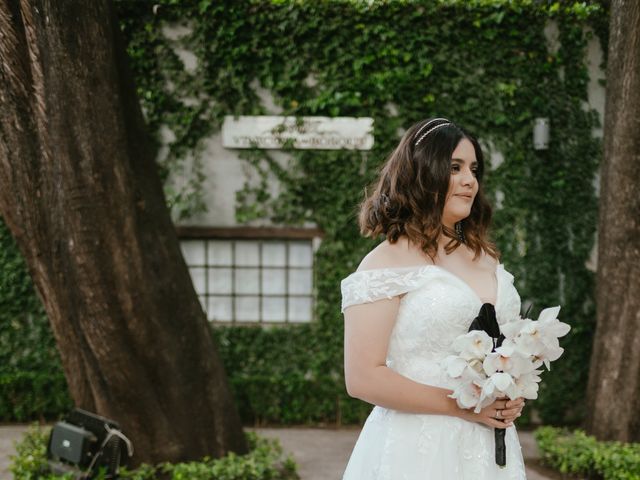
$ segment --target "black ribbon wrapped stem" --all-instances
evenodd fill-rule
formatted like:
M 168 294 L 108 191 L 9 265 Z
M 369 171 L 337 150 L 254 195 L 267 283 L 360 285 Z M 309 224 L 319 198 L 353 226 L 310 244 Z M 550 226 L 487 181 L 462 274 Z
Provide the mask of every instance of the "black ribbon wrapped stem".
M 493 340 L 493 351 L 500 346 L 505 338 L 500 332 L 499 326 L 497 322 L 494 305 L 490 303 L 484 303 L 481 307 L 478 316 L 472 322 L 468 331 L 477 330 L 484 330 Z M 506 450 L 505 439 L 506 429 L 494 428 L 495 444 L 495 458 L 496 464 L 502 467 L 506 466 Z

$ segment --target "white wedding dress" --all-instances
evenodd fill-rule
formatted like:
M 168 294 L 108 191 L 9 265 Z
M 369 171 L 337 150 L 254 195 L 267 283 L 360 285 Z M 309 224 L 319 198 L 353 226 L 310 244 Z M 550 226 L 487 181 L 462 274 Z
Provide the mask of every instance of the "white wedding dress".
M 452 416 L 429 414 L 413 414 L 375 406 L 366 421 L 350 458 L 342 480 L 475 480 L 526 479 L 522 453 L 515 425 L 505 430 L 506 466 L 501 468 L 495 464 L 494 428 Z M 453 353 L 451 346 L 456 337 L 467 332 L 470 324 L 477 315 L 483 302 L 472 288 L 459 277 L 445 269 L 433 264 L 414 267 L 390 268 L 357 271 L 342 280 L 342 311 L 349 306 L 404 294 L 390 339 L 386 363 L 388 367 L 409 378 L 420 383 L 453 389 L 452 381 L 443 374 L 438 361 Z M 495 271 L 497 289 L 495 309 L 498 323 L 502 324 L 518 316 L 522 302 L 513 284 L 513 276 L 499 263 Z

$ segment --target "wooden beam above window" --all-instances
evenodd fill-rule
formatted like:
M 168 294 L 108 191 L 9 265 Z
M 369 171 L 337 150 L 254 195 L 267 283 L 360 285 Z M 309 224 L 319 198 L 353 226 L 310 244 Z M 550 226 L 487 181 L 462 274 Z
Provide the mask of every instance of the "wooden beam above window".
M 189 226 L 176 226 L 176 230 L 177 234 L 180 239 L 268 239 L 272 238 L 285 239 L 311 239 L 317 237 L 324 237 L 324 232 L 318 228 L 270 227 L 250 227 L 246 226 L 234 227 L 211 227 Z

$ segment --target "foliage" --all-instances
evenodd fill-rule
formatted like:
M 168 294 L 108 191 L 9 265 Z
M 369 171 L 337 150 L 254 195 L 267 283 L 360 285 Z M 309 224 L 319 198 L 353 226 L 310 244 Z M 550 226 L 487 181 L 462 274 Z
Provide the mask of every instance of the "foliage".
M 341 345 L 322 335 L 309 325 L 298 325 L 286 329 L 278 328 L 266 330 L 250 328 L 214 328 L 227 373 L 231 371 L 230 382 L 234 393 L 236 404 L 244 421 L 257 425 L 278 424 L 305 424 L 360 423 L 365 419 L 371 407 L 367 404 L 355 401 L 347 396 L 343 384 L 341 368 L 334 360 L 341 355 Z
M 251 431 L 246 433 L 250 451 L 245 455 L 238 455 L 231 453 L 219 459 L 204 458 L 201 462 L 188 462 L 175 464 L 165 463 L 154 466 L 144 464 L 135 469 L 121 468 L 118 473 L 120 478 L 134 480 L 154 480 L 160 478 L 175 480 L 293 480 L 298 478 L 295 463 L 290 456 L 284 457 L 282 448 L 277 440 L 260 437 Z M 48 472 L 46 450 L 50 429 L 33 426 L 16 446 L 17 454 L 12 459 L 10 469 L 16 480 L 70 480 L 71 476 L 54 475 Z M 104 475 L 98 475 L 95 480 L 100 480 Z
M 594 185 L 601 154 L 601 142 L 590 134 L 599 126 L 598 114 L 586 105 L 588 80 L 584 52 L 595 31 L 605 43 L 607 11 L 597 2 L 534 2 L 530 0 L 353 1 L 307 2 L 289 0 L 259 1 L 116 0 L 142 107 L 159 150 L 160 166 L 174 218 L 187 218 L 203 209 L 202 156 L 207 138 L 219 132 L 225 115 L 280 113 L 286 115 L 373 116 L 375 147 L 368 152 L 289 150 L 289 162 L 283 166 L 266 150 L 250 150 L 241 154 L 252 172 L 237 197 L 237 218 L 242 223 L 266 218 L 279 225 L 302 225 L 312 221 L 325 232 L 315 259 L 316 321 L 307 326 L 261 329 L 241 327 L 216 327 L 224 362 L 244 420 L 257 423 L 360 422 L 371 406 L 345 396 L 342 369 L 342 317 L 340 313 L 340 282 L 378 241 L 360 238 L 355 219 L 357 205 L 385 157 L 396 144 L 403 128 L 427 116 L 445 116 L 466 127 L 480 138 L 488 159 L 486 190 L 495 207 L 493 237 L 502 253 L 501 261 L 514 276 L 525 309 L 531 303 L 533 319 L 544 306 L 562 305 L 560 319 L 572 325 L 572 332 L 563 340 L 564 356 L 545 377 L 535 406 L 544 422 L 577 425 L 586 413 L 574 405 L 583 405 L 595 317 L 594 274 L 584 265 L 594 246 L 598 202 Z M 534 151 L 531 146 L 531 126 L 535 117 L 551 118 L 551 141 L 548 151 Z M 548 28 L 558 30 L 558 45 L 550 44 L 544 33 Z M 272 93 L 274 106 L 263 105 L 260 88 Z M 194 69 L 182 63 L 190 54 L 196 59 Z M 268 186 L 273 179 L 280 186 L 276 194 Z
M 24 421 L 36 418 L 50 417 L 69 409 L 70 402 L 65 379 L 61 369 L 59 357 L 49 325 L 41 304 L 35 293 L 24 262 L 5 224 L 0 222 L 0 305 L 0 421 Z
M 585 475 L 589 478 L 601 478 L 605 480 L 640 480 L 640 443 L 626 443 L 614 441 L 598 441 L 595 437 L 587 435 L 581 430 L 570 431 L 566 429 L 546 426 L 538 428 L 534 433 L 544 463 L 563 473 Z

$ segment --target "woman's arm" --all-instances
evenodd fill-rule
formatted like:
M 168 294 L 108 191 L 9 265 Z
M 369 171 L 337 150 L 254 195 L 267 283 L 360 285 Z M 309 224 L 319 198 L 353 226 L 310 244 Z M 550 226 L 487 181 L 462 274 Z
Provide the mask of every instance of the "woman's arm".
M 346 388 L 349 395 L 379 406 L 412 413 L 449 415 L 499 428 L 505 428 L 511 424 L 493 418 L 496 408 L 512 407 L 519 412 L 522 402 L 501 400 L 497 400 L 478 414 L 458 407 L 455 400 L 448 397 L 452 390 L 418 383 L 394 371 L 386 366 L 386 358 L 389 340 L 399 309 L 400 298 L 396 297 L 369 303 L 354 305 L 345 309 L 344 363 Z M 505 417 L 509 418 L 513 412 L 506 410 Z

